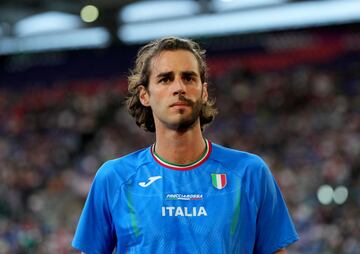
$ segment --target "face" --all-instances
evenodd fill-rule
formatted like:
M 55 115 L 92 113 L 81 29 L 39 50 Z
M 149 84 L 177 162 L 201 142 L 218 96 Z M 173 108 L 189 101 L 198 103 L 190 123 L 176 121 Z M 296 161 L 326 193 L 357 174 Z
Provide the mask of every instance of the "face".
M 148 89 L 141 87 L 140 94 L 140 101 L 144 106 L 151 107 L 153 114 L 156 130 L 162 127 L 179 131 L 185 131 L 196 126 L 200 126 L 199 118 L 203 104 L 207 99 L 207 84 L 201 82 L 198 63 L 195 56 L 191 52 L 184 50 L 176 50 L 174 51 L 163 51 L 159 54 L 153 57 L 150 64 L 150 73 Z

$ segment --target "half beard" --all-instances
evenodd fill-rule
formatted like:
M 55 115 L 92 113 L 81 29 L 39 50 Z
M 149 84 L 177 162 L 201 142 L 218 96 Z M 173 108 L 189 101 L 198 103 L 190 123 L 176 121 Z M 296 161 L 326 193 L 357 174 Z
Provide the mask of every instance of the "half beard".
M 179 132 L 185 132 L 195 127 L 197 122 L 199 120 L 203 105 L 203 103 L 201 99 L 197 100 L 194 102 L 184 98 L 179 99 L 185 101 L 192 107 L 192 111 L 190 116 L 186 118 L 181 119 L 177 124 L 173 124 L 169 126 L 168 127 Z

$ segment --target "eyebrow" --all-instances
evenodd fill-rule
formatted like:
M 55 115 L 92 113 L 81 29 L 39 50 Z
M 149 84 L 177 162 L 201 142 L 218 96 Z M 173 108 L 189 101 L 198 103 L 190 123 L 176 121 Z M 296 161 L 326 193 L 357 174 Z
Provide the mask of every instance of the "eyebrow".
M 167 72 L 160 73 L 155 77 L 158 78 L 167 77 L 173 75 L 173 73 L 174 72 L 171 71 Z
M 173 75 L 173 73 L 174 72 L 171 71 L 167 72 L 160 73 L 155 77 L 158 78 L 167 77 Z M 198 74 L 196 72 L 192 71 L 185 71 L 180 73 L 183 75 L 188 76 L 198 76 Z
M 181 75 L 190 76 L 197 76 L 195 77 L 199 76 L 196 72 L 192 71 L 185 71 L 181 73 L 183 74 Z

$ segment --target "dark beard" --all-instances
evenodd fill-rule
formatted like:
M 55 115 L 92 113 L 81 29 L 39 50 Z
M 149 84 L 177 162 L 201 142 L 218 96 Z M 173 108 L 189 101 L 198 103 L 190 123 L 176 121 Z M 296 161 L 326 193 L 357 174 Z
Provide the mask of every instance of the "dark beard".
M 192 110 L 192 112 L 190 116 L 186 118 L 181 119 L 177 124 L 173 124 L 169 126 L 168 127 L 179 132 L 185 132 L 190 129 L 194 128 L 195 125 L 197 121 L 200 117 L 201 111 L 202 111 L 203 103 L 201 99 L 197 100 L 194 102 L 182 96 L 180 96 L 178 100 L 183 101 L 187 103 L 191 106 Z

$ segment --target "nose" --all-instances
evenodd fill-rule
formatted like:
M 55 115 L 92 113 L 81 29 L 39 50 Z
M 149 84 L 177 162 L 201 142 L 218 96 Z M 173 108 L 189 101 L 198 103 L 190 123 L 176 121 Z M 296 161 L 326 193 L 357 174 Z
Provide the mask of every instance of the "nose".
M 178 78 L 174 80 L 172 88 L 173 90 L 173 95 L 178 95 L 182 94 L 181 95 L 185 94 L 185 85 L 182 79 L 180 78 Z

